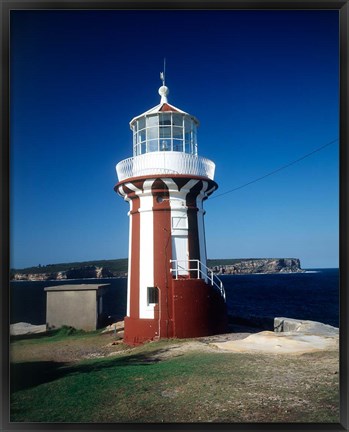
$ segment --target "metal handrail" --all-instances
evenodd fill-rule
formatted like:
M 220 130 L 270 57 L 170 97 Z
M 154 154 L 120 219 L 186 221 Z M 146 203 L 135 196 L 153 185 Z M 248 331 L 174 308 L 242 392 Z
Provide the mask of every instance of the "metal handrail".
M 226 296 L 225 291 L 222 280 L 218 276 L 214 274 L 213 270 L 209 268 L 199 260 L 195 259 L 185 260 L 172 260 L 171 258 L 170 263 L 175 263 L 175 268 L 170 269 L 172 273 L 175 272 L 175 278 L 178 280 L 179 272 L 183 271 L 188 272 L 197 272 L 197 279 L 204 279 L 206 283 L 210 281 L 211 285 L 217 287 L 225 301 L 226 301 Z M 193 263 L 193 262 L 197 264 L 196 268 L 189 268 L 189 263 Z M 179 263 L 184 263 L 184 265 L 180 265 Z M 203 272 L 202 268 L 205 270 Z M 199 277 L 202 275 L 204 277 Z

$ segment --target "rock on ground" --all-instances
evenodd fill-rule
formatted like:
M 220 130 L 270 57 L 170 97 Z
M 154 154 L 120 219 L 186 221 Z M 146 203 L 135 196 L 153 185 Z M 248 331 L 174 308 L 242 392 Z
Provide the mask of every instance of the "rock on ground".
M 279 353 L 297 354 L 322 350 L 338 349 L 338 336 L 329 337 L 327 336 L 304 334 L 295 334 L 291 332 L 283 333 L 276 333 L 269 331 L 264 331 L 259 333 L 253 334 L 242 340 L 231 341 L 212 344 L 217 347 L 224 350 L 238 352 L 259 352 L 281 354 Z
M 329 336 L 334 335 L 338 335 L 339 329 L 335 327 L 319 322 L 307 320 L 300 320 L 289 318 L 279 317 L 274 318 L 274 332 L 294 332 L 310 334 L 328 335 Z
M 218 348 L 230 351 L 239 352 L 283 353 L 294 354 L 298 354 L 322 350 L 338 350 L 339 346 L 339 329 L 319 322 L 286 318 L 275 318 L 274 323 L 275 332 L 269 331 L 264 331 L 250 335 L 242 340 L 232 340 L 220 343 L 213 343 L 212 345 Z
M 24 335 L 29 334 L 46 332 L 46 324 L 40 325 L 33 325 L 29 323 L 21 322 L 13 324 L 10 325 L 10 335 Z
M 124 321 L 119 321 L 114 323 L 113 323 L 107 326 L 102 332 L 102 333 L 115 332 L 119 332 L 124 330 Z

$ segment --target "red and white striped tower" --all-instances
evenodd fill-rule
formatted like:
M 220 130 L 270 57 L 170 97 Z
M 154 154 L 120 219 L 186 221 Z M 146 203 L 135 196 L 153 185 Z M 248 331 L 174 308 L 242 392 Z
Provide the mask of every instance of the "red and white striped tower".
M 149 340 L 174 337 L 182 338 L 202 336 L 225 332 L 227 323 L 227 316 L 223 284 L 206 265 L 206 252 L 203 203 L 218 187 L 214 180 L 215 163 L 197 154 L 197 129 L 199 122 L 195 117 L 169 104 L 167 99 L 168 91 L 162 74 L 163 84 L 158 91 L 161 97 L 160 104 L 131 120 L 130 125 L 133 135 L 133 156 L 118 163 L 116 167 L 118 182 L 114 189 L 130 204 L 129 252 L 127 300 L 127 310 L 125 321 L 124 341 L 133 346 Z

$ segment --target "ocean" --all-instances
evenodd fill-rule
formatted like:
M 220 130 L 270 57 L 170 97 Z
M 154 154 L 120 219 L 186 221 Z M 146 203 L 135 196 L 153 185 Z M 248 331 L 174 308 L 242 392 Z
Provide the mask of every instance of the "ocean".
M 275 316 L 317 321 L 337 327 L 339 326 L 339 269 L 309 269 L 306 273 L 234 275 L 220 275 L 225 288 L 228 313 L 238 321 L 245 322 L 255 322 L 272 320 Z M 46 300 L 45 287 L 66 284 L 96 283 L 110 285 L 104 302 L 105 312 L 115 320 L 123 319 L 126 309 L 127 282 L 126 278 L 108 278 L 104 279 L 86 279 L 63 281 L 10 281 L 10 323 L 25 322 L 37 325 L 46 323 Z
M 337 327 L 339 326 L 339 269 L 312 269 L 304 273 L 265 274 L 222 276 L 221 278 L 225 287 L 228 311 L 231 316 L 257 322 L 261 318 L 283 317 L 317 321 Z

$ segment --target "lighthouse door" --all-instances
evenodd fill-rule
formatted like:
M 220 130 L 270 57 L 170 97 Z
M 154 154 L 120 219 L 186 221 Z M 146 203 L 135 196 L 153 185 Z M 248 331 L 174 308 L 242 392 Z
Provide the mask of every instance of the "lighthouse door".
M 176 235 L 172 237 L 172 260 L 177 260 L 178 275 L 185 276 L 183 275 L 188 275 L 188 240 L 187 236 L 182 236 Z M 177 263 L 173 263 L 173 267 L 174 269 Z

